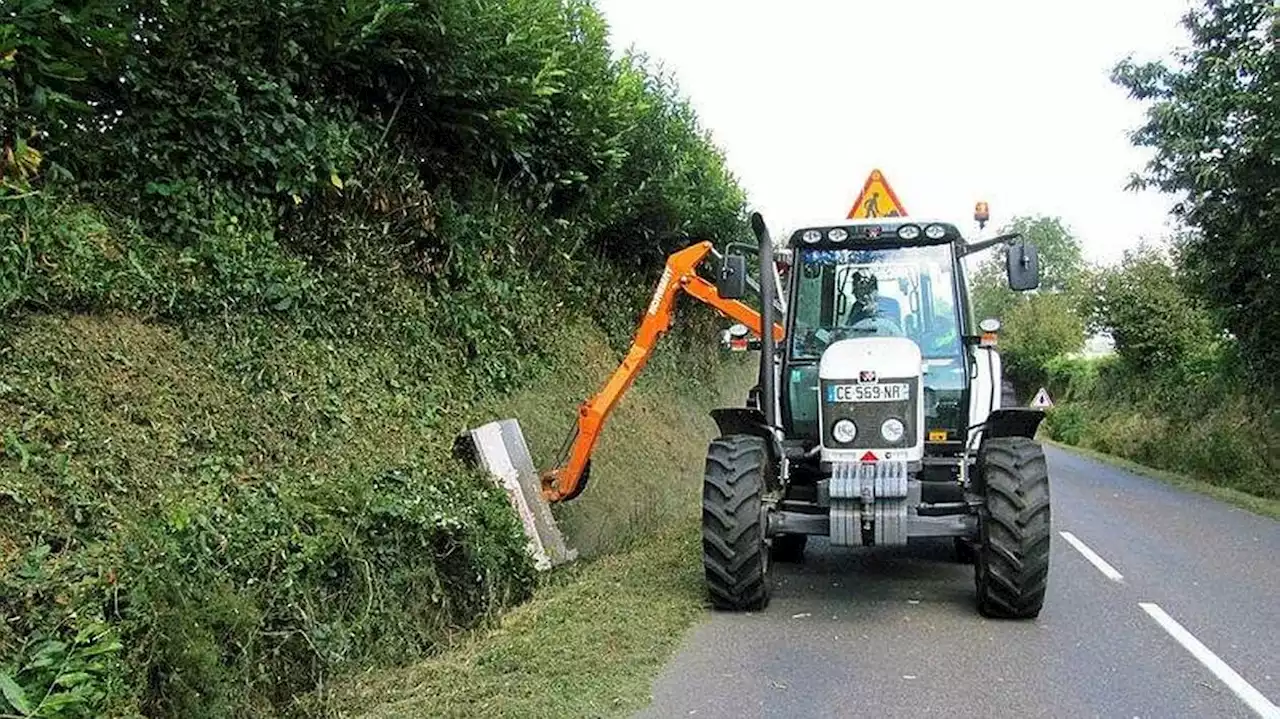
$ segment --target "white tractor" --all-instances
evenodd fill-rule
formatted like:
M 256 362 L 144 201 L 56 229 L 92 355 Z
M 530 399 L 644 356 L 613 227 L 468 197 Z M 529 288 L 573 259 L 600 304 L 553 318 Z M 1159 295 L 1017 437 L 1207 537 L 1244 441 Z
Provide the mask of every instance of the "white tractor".
M 759 278 L 763 328 L 783 322 L 783 339 L 762 332 L 760 382 L 745 406 L 713 411 L 721 435 L 708 446 L 703 495 L 704 571 L 713 603 L 722 609 L 760 609 L 769 602 L 769 561 L 799 561 L 809 535 L 827 536 L 831 545 L 848 547 L 902 545 L 916 537 L 953 537 L 959 556 L 975 564 L 978 609 L 987 617 L 1030 618 L 1039 615 L 1046 592 L 1050 541 L 1049 481 L 1043 450 L 1034 437 L 1043 414 L 1033 409 L 1001 406 L 1004 384 L 995 339 L 998 323 L 989 319 L 976 326 L 970 308 L 963 258 L 992 246 L 1006 246 L 1008 285 L 1019 292 L 1038 286 L 1037 250 L 1013 234 L 969 244 L 952 223 L 901 217 L 833 222 L 794 230 L 782 254 L 788 277 L 785 302 L 775 296 L 776 276 Z M 745 256 L 727 255 L 716 290 L 722 299 L 740 299 L 748 293 Z M 762 218 L 753 216 L 762 273 L 776 273 L 774 250 Z M 739 326 L 725 337 L 740 342 L 747 332 Z

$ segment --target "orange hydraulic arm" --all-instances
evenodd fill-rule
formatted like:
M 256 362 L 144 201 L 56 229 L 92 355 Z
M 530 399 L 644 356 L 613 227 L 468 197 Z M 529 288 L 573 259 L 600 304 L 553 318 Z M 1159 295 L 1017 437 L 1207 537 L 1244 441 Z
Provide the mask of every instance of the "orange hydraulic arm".
M 681 290 L 710 305 L 723 314 L 745 325 L 758 336 L 762 336 L 762 319 L 759 313 L 743 302 L 721 298 L 715 285 L 695 274 L 695 269 L 712 249 L 712 242 L 700 242 L 669 256 L 663 274 L 625 358 L 600 391 L 580 406 L 576 426 L 559 460 L 557 467 L 542 474 L 542 493 L 547 500 L 554 502 L 572 499 L 580 493 L 585 482 L 591 454 L 605 422 L 625 391 L 630 387 L 649 359 L 658 339 L 670 328 L 677 293 Z M 774 324 L 774 338 L 780 342 L 785 334 L 782 325 Z

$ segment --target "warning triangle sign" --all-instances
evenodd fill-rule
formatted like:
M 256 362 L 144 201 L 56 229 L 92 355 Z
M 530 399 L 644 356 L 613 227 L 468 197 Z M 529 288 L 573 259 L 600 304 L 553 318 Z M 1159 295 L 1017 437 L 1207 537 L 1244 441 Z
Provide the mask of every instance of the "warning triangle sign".
M 1044 387 L 1041 387 L 1036 394 L 1030 404 L 1031 407 L 1038 408 L 1048 408 L 1053 406 L 1053 403 L 1047 391 Z
M 847 219 L 906 216 L 907 212 L 888 183 L 880 169 L 873 169 L 849 211 Z

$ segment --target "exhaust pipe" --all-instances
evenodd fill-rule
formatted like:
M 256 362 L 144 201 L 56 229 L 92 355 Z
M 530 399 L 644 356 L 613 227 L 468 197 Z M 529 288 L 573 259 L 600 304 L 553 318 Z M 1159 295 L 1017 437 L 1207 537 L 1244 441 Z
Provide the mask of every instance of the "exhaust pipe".
M 761 408 L 767 423 L 771 430 L 779 425 L 776 385 L 775 358 L 776 343 L 773 332 L 769 330 L 775 326 L 775 315 L 776 267 L 774 262 L 772 241 L 761 213 L 753 212 L 750 219 L 752 228 L 759 242 L 760 286 L 762 326 L 766 330 L 762 332 L 760 375 L 760 383 L 762 398 Z

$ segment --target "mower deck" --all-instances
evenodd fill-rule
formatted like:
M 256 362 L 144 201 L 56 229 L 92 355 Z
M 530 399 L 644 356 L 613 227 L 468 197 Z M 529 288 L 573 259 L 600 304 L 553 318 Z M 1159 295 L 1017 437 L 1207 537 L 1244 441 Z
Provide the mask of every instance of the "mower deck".
M 577 551 L 568 547 L 547 502 L 542 496 L 540 479 L 517 419 L 505 419 L 480 426 L 467 432 L 480 467 L 489 472 L 504 488 L 521 519 L 529 543 L 528 548 L 538 569 L 545 569 L 577 559 Z

